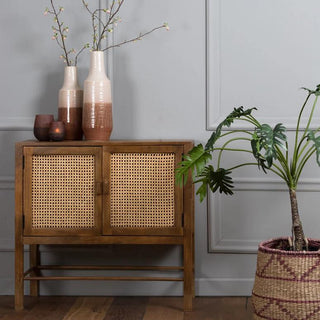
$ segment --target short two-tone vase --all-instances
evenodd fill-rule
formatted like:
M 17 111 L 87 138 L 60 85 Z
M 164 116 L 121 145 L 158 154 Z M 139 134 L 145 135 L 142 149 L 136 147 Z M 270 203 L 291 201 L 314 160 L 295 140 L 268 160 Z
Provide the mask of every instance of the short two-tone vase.
M 58 114 L 58 120 L 63 122 L 65 127 L 65 140 L 82 140 L 83 133 L 82 132 L 82 118 L 83 96 L 83 91 L 78 84 L 77 75 L 77 67 L 73 66 L 66 66 L 64 73 L 64 80 L 63 87 L 59 91 Z
M 88 76 L 84 83 L 84 97 L 83 114 L 82 127 L 84 134 L 86 140 L 100 140 L 104 141 L 109 140 L 112 130 L 113 123 L 112 120 L 112 110 L 111 87 L 110 80 L 106 77 L 104 58 L 104 53 L 101 51 L 92 51 L 91 55 L 89 75 Z

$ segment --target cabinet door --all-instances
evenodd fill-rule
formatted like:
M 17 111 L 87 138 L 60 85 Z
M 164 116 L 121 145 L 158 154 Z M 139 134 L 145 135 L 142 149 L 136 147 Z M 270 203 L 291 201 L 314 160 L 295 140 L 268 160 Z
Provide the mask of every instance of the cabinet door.
M 110 146 L 105 148 L 103 161 L 104 165 L 103 173 L 104 177 L 105 200 L 103 202 L 103 230 L 104 234 L 131 235 L 182 235 L 183 190 L 175 184 L 175 169 L 182 156 L 183 147 L 177 146 L 159 145 L 127 146 Z
M 24 147 L 24 204 L 25 224 L 24 235 L 44 235 L 48 236 L 63 235 L 78 235 L 101 234 L 101 184 L 102 186 L 101 163 L 102 155 L 101 148 L 95 147 Z

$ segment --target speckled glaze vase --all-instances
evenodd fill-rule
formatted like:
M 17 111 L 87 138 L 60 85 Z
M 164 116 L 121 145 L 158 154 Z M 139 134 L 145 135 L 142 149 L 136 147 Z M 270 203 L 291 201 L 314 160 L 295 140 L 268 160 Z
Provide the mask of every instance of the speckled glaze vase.
M 58 120 L 63 122 L 65 127 L 65 140 L 82 140 L 83 133 L 82 132 L 82 117 L 83 95 L 83 91 L 78 84 L 77 75 L 77 67 L 73 66 L 66 66 L 64 73 L 64 80 L 63 87 L 59 91 L 58 114 Z
M 104 58 L 104 53 L 101 51 L 92 51 L 91 55 L 89 75 L 88 76 L 84 83 L 84 96 L 83 113 L 82 128 L 86 140 L 100 140 L 104 141 L 109 140 L 112 130 L 113 123 L 112 120 L 112 110 L 111 87 L 110 80 L 106 77 Z

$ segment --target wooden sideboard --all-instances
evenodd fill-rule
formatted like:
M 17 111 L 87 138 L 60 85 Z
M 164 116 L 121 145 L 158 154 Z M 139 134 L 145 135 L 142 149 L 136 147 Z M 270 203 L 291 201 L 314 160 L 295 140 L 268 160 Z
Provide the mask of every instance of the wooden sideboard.
M 194 295 L 194 195 L 193 186 L 190 178 L 182 188 L 175 183 L 175 168 L 182 158 L 193 146 L 192 141 L 74 141 L 52 142 L 23 141 L 16 144 L 15 166 L 16 170 L 15 177 L 15 307 L 17 311 L 23 309 L 24 281 L 30 281 L 30 295 L 39 296 L 39 280 L 102 280 L 183 281 L 184 289 L 184 309 L 189 312 L 192 308 L 192 299 Z M 56 265 L 41 265 L 39 245 L 83 245 L 93 244 L 120 245 L 124 244 L 143 245 L 179 245 L 183 247 L 183 260 L 179 266 L 103 266 L 75 265 L 68 266 Z M 175 270 L 182 276 L 168 277 L 107 276 L 108 270 L 151 270 L 165 272 Z M 106 276 L 44 276 L 45 270 L 105 270 Z M 30 266 L 24 270 L 24 245 L 30 245 Z

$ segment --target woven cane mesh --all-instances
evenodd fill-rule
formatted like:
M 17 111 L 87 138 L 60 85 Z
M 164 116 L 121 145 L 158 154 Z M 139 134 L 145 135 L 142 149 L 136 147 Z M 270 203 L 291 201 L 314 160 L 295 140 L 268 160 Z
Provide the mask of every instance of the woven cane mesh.
M 43 228 L 91 228 L 95 226 L 94 215 L 94 192 L 95 170 L 94 155 L 32 155 L 32 228 L 38 229 Z
M 174 153 L 111 153 L 110 174 L 111 178 L 110 189 L 110 222 L 112 227 L 143 228 L 175 227 L 174 202 L 174 181 L 175 159 Z

